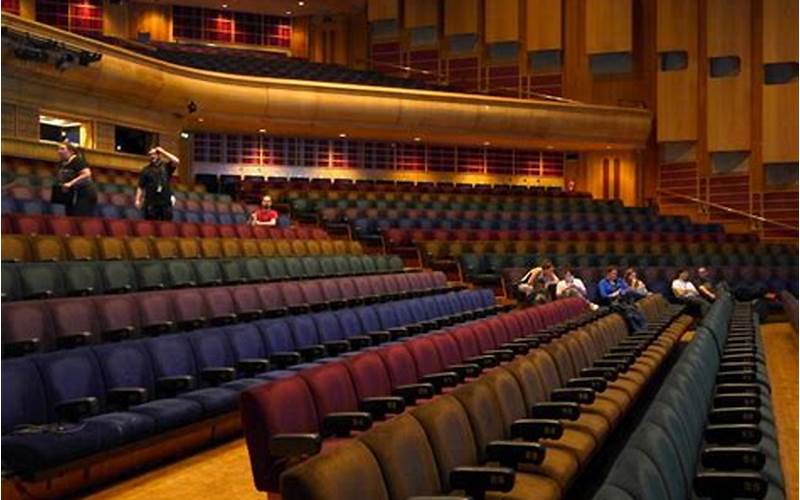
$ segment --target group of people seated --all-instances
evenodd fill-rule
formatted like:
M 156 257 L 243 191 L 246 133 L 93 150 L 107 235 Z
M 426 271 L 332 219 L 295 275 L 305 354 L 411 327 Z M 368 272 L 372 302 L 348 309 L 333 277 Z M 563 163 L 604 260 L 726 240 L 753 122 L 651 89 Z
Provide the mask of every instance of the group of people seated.
M 587 298 L 587 288 L 581 279 L 575 276 L 569 267 L 563 267 L 560 278 L 556 273 L 555 266 L 549 261 L 545 261 L 540 265 L 532 268 L 522 277 L 517 287 L 524 302 L 537 304 L 568 297 L 580 297 Z M 617 266 L 608 266 L 604 277 L 597 285 L 597 295 L 602 306 L 622 301 L 635 301 L 651 293 L 634 268 L 626 268 L 621 277 Z M 703 311 L 716 299 L 716 286 L 707 267 L 700 267 L 694 280 L 690 279 L 690 271 L 682 268 L 672 281 L 671 288 L 675 298 Z M 592 303 L 593 308 L 598 306 Z

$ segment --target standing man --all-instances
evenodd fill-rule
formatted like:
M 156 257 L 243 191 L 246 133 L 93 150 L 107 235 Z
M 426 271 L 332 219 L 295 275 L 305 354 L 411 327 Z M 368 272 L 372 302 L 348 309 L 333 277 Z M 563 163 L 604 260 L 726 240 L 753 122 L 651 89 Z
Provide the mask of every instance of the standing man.
M 141 172 L 135 197 L 135 206 L 142 211 L 145 220 L 172 220 L 172 194 L 170 180 L 180 161 L 178 157 L 159 146 L 152 149 L 148 152 L 150 162 Z

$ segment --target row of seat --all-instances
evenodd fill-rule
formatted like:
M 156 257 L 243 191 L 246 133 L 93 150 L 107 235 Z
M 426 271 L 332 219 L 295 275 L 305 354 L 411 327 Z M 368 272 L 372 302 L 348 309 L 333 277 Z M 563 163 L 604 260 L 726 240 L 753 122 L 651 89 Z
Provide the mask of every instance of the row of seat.
M 107 459 L 109 451 L 154 435 L 168 432 L 236 409 L 239 391 L 271 379 L 291 377 L 297 371 L 277 370 L 304 358 L 341 353 L 343 345 L 354 350 L 365 346 L 356 339 L 384 339 L 385 332 L 373 330 L 381 326 L 361 322 L 362 317 L 374 317 L 377 313 L 371 305 L 352 310 L 240 324 L 80 348 L 4 361 L 2 365 L 2 438 L 4 472 L 27 478 L 57 466 L 62 469 L 74 460 L 91 461 L 93 454 L 99 460 Z M 436 307 L 420 309 L 420 315 L 410 319 L 409 329 L 414 325 L 450 323 L 495 312 L 493 295 L 474 290 L 448 294 L 440 310 L 438 302 L 427 304 Z M 340 340 L 322 344 L 317 335 L 333 335 L 334 326 L 343 332 Z M 400 302 L 420 305 L 424 298 Z M 399 303 L 384 304 L 391 308 Z
M 196 328 L 208 322 L 219 323 L 315 310 L 332 309 L 354 304 L 379 302 L 407 296 L 418 296 L 449 290 L 444 275 L 436 272 L 402 273 L 241 285 L 221 287 L 193 288 L 114 295 L 102 295 L 91 298 L 67 298 L 44 301 L 36 300 L 2 303 L 4 355 L 17 355 L 60 347 L 71 347 L 101 339 L 118 339 L 140 334 L 155 334 L 180 328 Z
M 197 286 L 212 286 L 350 276 L 368 275 L 403 271 L 403 262 L 397 257 L 388 257 L 383 255 L 294 257 L 253 257 L 226 259 L 119 260 L 92 262 L 36 263 L 2 263 L 2 300 L 45 299 L 63 297 L 129 293 L 139 291 L 156 290 Z
M 132 237 L 107 236 L 96 237 L 43 235 L 39 236 L 3 235 L 2 240 L 2 259 L 6 262 L 53 262 L 71 260 L 128 260 L 171 259 L 265 257 L 279 256 L 290 257 L 348 255 L 360 255 L 364 253 L 360 242 L 343 240 L 261 239 L 242 239 L 235 237 L 213 238 Z
M 118 238 L 130 236 L 176 238 L 214 238 L 279 239 L 310 239 L 321 240 L 330 238 L 327 232 L 322 228 L 302 226 L 291 227 L 259 226 L 168 221 L 133 220 L 109 218 L 84 217 L 46 216 L 33 214 L 3 214 L 2 219 L 2 234 L 14 234 L 37 235 L 51 234 L 59 236 L 85 236 L 89 237 L 110 236 Z
M 513 351 L 492 350 L 489 346 L 504 345 L 513 338 L 506 325 L 516 332 L 524 327 L 528 333 L 552 327 L 557 323 L 572 319 L 586 311 L 586 303 L 572 299 L 522 312 L 518 311 L 483 321 L 472 322 L 432 335 L 416 335 L 405 342 L 396 342 L 335 362 L 302 370 L 297 377 L 288 377 L 242 395 L 242 419 L 256 487 L 259 491 L 278 492 L 279 475 L 310 455 L 336 445 L 353 430 L 362 430 L 370 425 L 373 415 L 376 421 L 402 412 L 405 408 L 431 398 L 461 381 L 478 376 L 483 369 L 498 364 L 495 355 L 514 356 Z M 355 429 L 350 428 L 345 417 L 353 411 L 368 412 L 358 416 L 362 423 Z M 514 349 L 528 349 L 525 343 L 516 343 Z
M 663 362 L 690 321 L 682 316 L 667 327 L 653 317 L 655 330 L 629 338 L 625 322 L 619 315 L 613 314 L 574 329 L 567 328 L 551 336 L 538 336 L 546 342 L 501 364 L 484 375 L 388 421 L 378 423 L 355 439 L 332 443 L 318 455 L 285 471 L 279 480 L 283 499 L 328 499 L 351 498 L 358 489 L 370 498 L 383 499 L 446 494 L 482 498 L 487 489 L 500 492 L 495 498 L 562 498 L 584 467 L 635 402 L 643 388 Z M 269 391 L 270 385 L 247 390 L 242 396 L 243 413 L 247 416 L 249 394 Z M 448 333 L 430 335 L 430 339 L 462 335 L 459 327 Z
M 594 498 L 598 500 L 630 500 L 704 498 L 785 498 L 769 385 L 757 323 L 749 304 L 734 304 L 729 294 L 724 294 L 715 303 L 697 330 L 693 340 L 670 373 L 638 427 L 615 462 L 606 480 Z

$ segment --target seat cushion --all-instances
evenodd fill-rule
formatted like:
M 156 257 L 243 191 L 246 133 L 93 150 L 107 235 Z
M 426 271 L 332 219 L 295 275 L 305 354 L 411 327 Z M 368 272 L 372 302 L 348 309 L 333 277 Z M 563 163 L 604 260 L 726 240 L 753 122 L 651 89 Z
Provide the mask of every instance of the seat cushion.
M 572 452 L 559 448 L 549 447 L 546 449 L 545 460 L 540 464 L 535 466 L 531 465 L 520 465 L 518 470 L 546 476 L 554 480 L 559 486 L 562 492 L 566 492 L 569 486 L 579 472 L 580 464 Z
M 243 378 L 222 384 L 220 387 L 233 390 L 240 392 L 248 388 L 265 383 L 265 380 L 260 379 L 256 378 Z
M 234 410 L 237 406 L 238 400 L 238 391 L 219 387 L 220 388 L 206 388 L 180 394 L 177 398 L 198 402 L 206 413 L 211 414 L 216 414 Z
M 547 477 L 534 474 L 518 472 L 515 477 L 514 486 L 511 491 L 507 493 L 493 492 L 487 492 L 486 497 L 487 500 L 528 500 L 533 499 L 540 500 L 557 499 L 561 498 L 561 491 L 557 483 L 551 479 Z
M 110 447 L 136 440 L 155 432 L 156 428 L 154 419 L 146 415 L 134 412 L 127 411 L 123 412 L 115 412 L 103 414 L 91 417 L 85 420 L 84 423 L 97 423 L 103 425 L 106 429 L 106 435 L 105 447 Z
M 158 431 L 178 427 L 202 420 L 204 412 L 203 407 L 197 402 L 184 399 L 174 398 L 165 398 L 156 400 L 129 408 L 130 412 L 139 413 L 148 416 L 155 420 L 155 425 Z
M 573 429 L 565 428 L 562 436 L 557 440 L 541 440 L 540 442 L 549 449 L 551 448 L 565 450 L 571 452 L 582 466 L 586 464 L 591 457 L 596 447 L 596 442 L 593 436 L 587 433 Z

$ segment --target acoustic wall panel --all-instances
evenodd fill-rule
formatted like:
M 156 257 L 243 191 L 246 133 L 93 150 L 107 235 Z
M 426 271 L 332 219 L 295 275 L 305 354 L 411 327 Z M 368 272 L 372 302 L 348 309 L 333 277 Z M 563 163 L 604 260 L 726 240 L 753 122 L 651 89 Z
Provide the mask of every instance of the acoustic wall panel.
M 746 151 L 750 149 L 751 123 L 751 58 L 750 54 L 751 32 L 751 0 L 707 0 L 706 31 L 709 58 L 739 57 L 739 74 L 713 78 L 707 74 L 707 126 L 708 148 L 709 152 L 738 151 Z
M 479 33 L 479 4 L 480 0 L 445 0 L 444 9 L 444 25 L 445 23 L 444 31 L 446 36 L 453 35 Z
M 586 49 L 588 54 L 632 52 L 632 0 L 586 0 Z
M 789 83 L 780 85 L 766 85 L 762 87 L 763 96 L 762 127 L 763 161 L 767 163 L 798 162 L 798 80 Z
M 798 15 L 798 0 L 764 0 L 763 5 L 763 63 L 769 63 L 798 61 L 798 27 L 797 23 Z
M 438 26 L 438 10 L 439 2 L 428 0 L 405 0 L 404 5 L 404 24 L 406 28 L 412 28 L 432 26 Z
M 526 33 L 525 38 L 528 51 L 558 50 L 562 48 L 562 0 L 526 0 Z
M 697 44 L 698 0 L 657 0 L 657 48 L 659 52 L 696 49 Z
M 485 39 L 487 43 L 518 41 L 520 37 L 519 22 L 519 4 L 520 0 L 487 0 L 485 3 Z
M 398 0 L 368 0 L 368 19 L 370 22 L 377 21 L 397 19 L 399 14 L 398 5 Z

